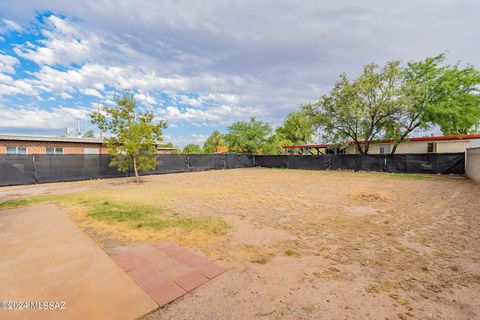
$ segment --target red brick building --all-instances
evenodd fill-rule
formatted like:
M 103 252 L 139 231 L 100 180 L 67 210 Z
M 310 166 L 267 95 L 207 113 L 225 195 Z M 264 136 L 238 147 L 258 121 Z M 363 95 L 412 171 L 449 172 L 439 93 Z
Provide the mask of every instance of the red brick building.
M 86 154 L 108 154 L 107 148 L 103 144 L 100 138 L 63 137 L 50 136 L 24 135 L 0 135 L 0 154 Z M 157 147 L 157 154 L 168 154 L 173 153 L 177 150 L 175 148 Z

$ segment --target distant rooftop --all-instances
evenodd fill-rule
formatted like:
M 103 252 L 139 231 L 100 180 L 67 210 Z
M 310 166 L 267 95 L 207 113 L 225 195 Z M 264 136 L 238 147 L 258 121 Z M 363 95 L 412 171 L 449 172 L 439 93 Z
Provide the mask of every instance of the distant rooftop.
M 0 134 L 0 141 L 29 141 L 52 142 L 59 142 L 82 143 L 103 144 L 103 138 L 90 138 L 76 137 L 60 136 L 38 135 L 18 135 L 4 134 Z M 164 150 L 176 150 L 176 148 L 167 147 L 163 146 L 159 146 L 158 148 Z M 160 142 L 159 145 L 165 144 L 167 143 Z
M 433 136 L 419 137 L 405 138 L 404 142 L 409 141 L 413 142 L 418 141 L 433 141 L 456 140 L 463 140 L 476 139 L 480 139 L 480 134 L 469 134 L 465 135 L 461 135 L 439 136 Z M 310 144 L 306 145 L 295 145 L 283 146 L 284 149 L 307 148 L 326 148 L 337 145 L 335 144 Z M 383 139 L 381 140 L 374 140 L 370 143 L 391 143 L 397 141 L 394 139 Z M 353 145 L 354 141 L 349 141 L 348 143 Z M 360 143 L 364 143 L 361 140 Z
M 103 138 L 91 138 L 59 136 L 37 135 L 20 135 L 0 134 L 0 140 L 19 141 L 32 141 L 55 142 L 64 142 L 89 143 L 98 144 L 103 142 Z

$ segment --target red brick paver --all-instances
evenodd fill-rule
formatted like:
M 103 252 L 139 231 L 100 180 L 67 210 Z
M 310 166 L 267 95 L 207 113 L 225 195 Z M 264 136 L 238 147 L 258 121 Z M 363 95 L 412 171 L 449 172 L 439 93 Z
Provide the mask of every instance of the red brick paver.
M 121 254 L 113 257 L 113 258 L 121 268 L 125 271 L 129 271 L 144 264 L 144 260 L 139 257 L 132 252 L 128 252 Z
M 171 246 L 166 247 L 168 248 L 161 249 L 161 253 L 162 252 L 170 256 L 172 256 L 181 253 L 186 252 L 188 251 L 184 248 L 176 244 L 175 244 Z
M 192 268 L 196 268 L 204 266 L 210 263 L 210 261 L 206 258 L 188 251 L 186 251 L 173 255 L 172 258 L 173 258 L 188 266 Z
M 174 242 L 167 240 L 162 242 L 161 242 L 151 245 L 155 248 L 159 250 L 162 250 L 166 248 L 171 246 L 176 245 Z
M 204 257 L 194 253 L 181 246 L 170 241 L 164 241 L 152 245 L 144 244 L 136 247 L 128 251 L 113 257 L 117 264 L 129 274 L 161 307 L 169 303 L 226 271 L 227 270 Z
M 221 274 L 226 271 L 226 269 L 214 263 L 210 263 L 210 264 L 204 266 L 197 269 L 197 271 L 209 279 L 212 279 L 217 276 Z
M 203 284 L 209 280 L 209 279 L 203 276 L 198 272 L 197 271 L 193 271 L 176 279 L 176 281 L 181 287 L 187 291 L 190 291 Z

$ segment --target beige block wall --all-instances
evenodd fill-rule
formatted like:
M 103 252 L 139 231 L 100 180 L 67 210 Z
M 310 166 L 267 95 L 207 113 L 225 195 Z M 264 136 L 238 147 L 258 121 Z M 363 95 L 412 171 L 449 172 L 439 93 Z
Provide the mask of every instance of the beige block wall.
M 470 140 L 452 140 L 450 141 L 439 141 L 437 144 L 437 151 L 438 153 L 459 152 L 463 152 L 467 151 L 465 150 L 470 147 Z
M 456 140 L 434 141 L 409 141 L 403 142 L 397 146 L 396 154 L 415 153 L 427 153 L 428 147 L 429 142 L 436 142 L 436 153 L 450 153 L 465 152 L 465 150 L 473 145 L 472 141 L 480 141 L 480 139 L 472 139 L 470 140 Z M 370 145 L 369 154 L 380 154 L 380 144 L 375 143 Z M 349 145 L 347 149 L 347 154 L 356 154 L 358 153 L 356 145 Z M 393 143 L 390 143 L 390 151 L 393 147 Z
M 100 148 L 100 154 L 108 154 L 108 150 L 100 144 L 91 143 L 51 142 L 24 141 L 23 141 L 0 141 L 0 154 L 6 154 L 6 147 L 27 147 L 27 154 L 46 154 L 46 147 L 59 147 L 64 148 L 64 154 L 84 154 L 84 148 Z
M 471 148 L 467 149 L 466 154 L 466 163 L 465 172 L 467 176 L 476 181 L 480 183 L 480 147 L 478 148 Z
M 427 143 L 415 142 L 405 142 L 400 144 L 397 148 L 396 153 L 427 153 Z M 375 143 L 370 145 L 369 150 L 369 154 L 380 154 L 380 144 Z M 357 145 L 349 145 L 347 149 L 347 154 L 358 154 Z M 393 143 L 390 143 L 390 152 L 393 147 Z

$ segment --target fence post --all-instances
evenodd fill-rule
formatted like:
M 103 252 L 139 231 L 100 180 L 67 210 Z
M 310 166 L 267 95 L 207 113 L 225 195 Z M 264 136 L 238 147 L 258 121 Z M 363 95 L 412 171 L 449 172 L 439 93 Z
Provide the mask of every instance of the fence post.
M 187 172 L 190 172 L 190 161 L 189 156 L 188 154 L 184 155 L 186 156 L 187 164 Z
M 34 176 L 34 182 L 35 184 L 38 183 L 38 178 L 36 164 L 35 160 L 35 156 L 33 153 L 32 158 L 32 164 Z

